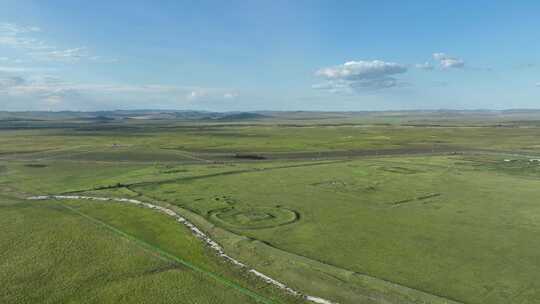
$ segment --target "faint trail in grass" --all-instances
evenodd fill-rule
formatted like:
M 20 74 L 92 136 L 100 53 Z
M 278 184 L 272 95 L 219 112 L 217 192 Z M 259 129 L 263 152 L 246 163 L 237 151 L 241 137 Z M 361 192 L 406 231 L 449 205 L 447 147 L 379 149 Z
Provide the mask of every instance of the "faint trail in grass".
M 393 207 L 398 207 L 402 205 L 418 201 L 420 201 L 436 197 L 443 195 L 440 193 L 431 193 L 433 194 L 428 194 L 421 196 L 402 200 L 389 203 Z
M 207 163 L 214 163 L 214 161 L 198 157 L 199 156 L 192 155 L 194 154 L 186 151 L 184 151 L 174 150 L 178 153 L 188 158 L 195 160 L 201 161 Z
M 321 162 L 290 165 L 270 167 L 266 167 L 257 169 L 245 169 L 228 171 L 208 174 L 195 176 L 180 177 L 169 179 L 153 181 L 146 181 L 130 183 L 120 183 L 113 185 L 107 186 L 103 186 L 98 188 L 82 189 L 70 191 L 62 192 L 59 194 L 73 194 L 81 192 L 85 192 L 99 190 L 103 190 L 119 188 L 126 188 L 142 186 L 155 185 L 159 185 L 183 181 L 195 180 L 214 177 L 231 175 L 247 173 L 254 173 L 258 172 L 275 170 L 293 168 L 314 166 L 332 164 L 336 163 L 347 162 L 351 160 L 335 160 L 333 161 L 327 161 Z
M 147 250 L 156 252 L 158 253 L 157 257 L 165 261 L 173 261 L 182 265 L 196 272 L 200 273 L 209 277 L 228 287 L 232 288 L 241 293 L 250 297 L 258 302 L 266 304 L 275 304 L 277 303 L 265 297 L 239 285 L 224 278 L 212 272 L 208 271 L 196 266 L 189 262 L 167 252 L 142 240 L 120 230 L 96 218 L 90 216 L 72 207 L 63 204 L 59 204 L 64 208 L 90 221 L 99 226 L 101 226 L 126 239 L 134 243 Z

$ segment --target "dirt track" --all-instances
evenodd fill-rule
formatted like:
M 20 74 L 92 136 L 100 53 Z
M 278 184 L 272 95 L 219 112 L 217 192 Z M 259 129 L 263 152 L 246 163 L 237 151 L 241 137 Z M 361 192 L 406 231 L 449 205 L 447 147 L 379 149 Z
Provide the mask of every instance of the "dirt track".
M 422 147 L 410 148 L 388 149 L 351 150 L 338 150 L 316 151 L 284 152 L 242 152 L 241 154 L 258 156 L 256 157 L 238 157 L 239 152 L 225 151 L 184 151 L 208 161 L 243 162 L 252 162 L 268 160 L 327 160 L 349 158 L 375 156 L 415 155 L 430 154 L 443 154 L 452 153 L 469 152 L 470 150 L 457 147 L 436 146 L 434 147 Z

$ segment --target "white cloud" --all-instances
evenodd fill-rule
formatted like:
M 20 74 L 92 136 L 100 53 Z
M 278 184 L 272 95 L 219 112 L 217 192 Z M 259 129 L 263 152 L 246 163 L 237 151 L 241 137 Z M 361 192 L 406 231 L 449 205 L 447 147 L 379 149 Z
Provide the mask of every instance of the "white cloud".
M 119 62 L 119 59 L 115 58 L 105 58 L 101 56 L 89 56 L 88 59 L 95 62 L 104 63 L 115 63 Z
M 46 61 L 55 61 L 75 63 L 81 60 L 86 59 L 98 62 L 114 62 L 117 60 L 108 60 L 99 56 L 91 55 L 85 47 L 68 48 L 66 49 L 52 45 L 45 41 L 32 36 L 42 31 L 39 27 L 27 26 L 22 26 L 10 23 L 0 23 L 0 45 L 8 46 L 12 48 L 22 50 L 23 54 L 26 55 L 35 60 Z
M 388 76 L 390 75 L 403 73 L 407 71 L 406 66 L 396 63 L 380 61 L 381 60 L 375 60 L 371 61 L 351 61 L 347 62 L 342 65 L 321 69 L 315 73 L 319 76 L 322 76 L 328 79 L 338 79 L 354 81 L 354 80 L 369 79 L 374 79 Z
M 317 71 L 316 75 L 324 78 L 328 81 L 324 83 L 311 86 L 315 89 L 327 90 L 334 93 L 341 92 L 345 92 L 371 90 L 376 90 L 390 88 L 400 85 L 400 82 L 393 76 L 407 72 L 407 67 L 401 64 L 390 62 L 386 62 L 377 60 L 371 61 L 350 61 L 338 66 L 324 68 Z
M 25 83 L 25 79 L 21 77 L 17 76 L 12 76 L 8 77 L 4 77 L 0 78 L 0 89 L 10 88 L 22 85 Z
M 312 85 L 312 89 L 322 90 L 326 91 L 330 93 L 351 93 L 353 92 L 352 87 L 351 87 L 349 82 L 340 80 L 335 80 L 333 81 L 328 81 L 324 83 L 316 84 Z
M 40 109 L 72 109 L 105 108 L 114 105 L 121 105 L 128 108 L 138 104 L 146 108 L 149 103 L 155 105 L 161 103 L 168 106 L 185 103 L 196 102 L 206 103 L 235 98 L 240 95 L 230 89 L 220 88 L 210 88 L 154 84 L 142 85 L 114 84 L 71 83 L 51 75 L 37 75 L 24 77 L 18 76 L 0 76 L 0 100 L 4 100 L 12 108 L 29 107 Z
M 44 99 L 49 105 L 57 105 L 63 102 L 65 97 L 62 95 L 57 94 L 55 95 L 46 96 Z
M 112 58 L 105 58 L 101 56 L 91 56 L 87 47 L 78 47 L 78 48 L 74 48 L 62 50 L 57 50 L 46 52 L 42 52 L 34 53 L 35 56 L 40 57 L 45 60 L 57 61 L 66 62 L 77 62 L 81 60 L 86 59 L 94 62 L 103 63 L 114 63 L 118 62 L 118 59 Z
M 208 96 L 207 92 L 206 92 L 202 90 L 194 90 L 192 91 L 191 91 L 186 95 L 187 99 L 191 100 L 195 100 L 203 98 Z
M 536 85 L 538 87 L 540 87 L 540 82 L 537 82 Z
M 238 93 L 234 92 L 227 92 L 223 94 L 223 98 L 228 99 L 234 99 L 238 97 L 239 95 Z
M 49 46 L 43 41 L 28 36 L 28 35 L 42 31 L 40 28 L 31 26 L 20 26 L 15 24 L 9 23 L 0 23 L 0 45 L 3 45 L 15 48 L 30 50 L 41 50 L 52 49 L 53 47 Z
M 415 67 L 419 69 L 426 70 L 433 70 L 434 68 L 433 64 L 430 64 L 432 63 L 426 61 L 426 62 L 420 64 L 416 64 Z
M 85 47 L 81 47 L 79 48 L 75 48 L 63 50 L 57 50 L 48 52 L 44 54 L 48 59 L 55 60 L 69 62 L 79 61 L 80 59 L 89 57 L 89 56 Z
M 38 27 L 34 26 L 22 26 L 10 23 L 0 23 L 0 32 L 3 32 L 8 33 L 14 35 L 23 33 L 34 32 L 39 32 L 42 30 Z
M 0 72 L 24 72 L 29 70 L 28 68 L 20 67 L 4 66 L 0 66 Z
M 64 100 L 69 97 L 77 96 L 79 94 L 74 90 L 56 78 L 48 76 L 29 78 L 26 79 L 19 76 L 11 76 L 0 78 L 0 97 L 3 93 L 11 98 L 27 98 L 40 100 L 44 102 L 48 105 L 55 105 L 59 104 Z
M 460 58 L 450 56 L 444 53 L 434 53 L 433 56 L 434 59 L 439 62 L 439 64 L 442 69 L 457 68 L 462 68 L 466 65 L 465 64 L 464 60 Z

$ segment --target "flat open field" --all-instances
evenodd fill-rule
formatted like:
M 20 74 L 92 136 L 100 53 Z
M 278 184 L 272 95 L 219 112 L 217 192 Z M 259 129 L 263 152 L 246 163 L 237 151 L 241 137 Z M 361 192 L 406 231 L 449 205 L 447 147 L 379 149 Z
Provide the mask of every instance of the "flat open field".
M 305 295 L 317 296 L 332 303 L 462 303 L 492 304 L 540 302 L 540 238 L 540 121 L 536 114 L 466 115 L 446 117 L 415 113 L 337 116 L 333 114 L 282 114 L 269 118 L 222 122 L 180 119 L 139 121 L 123 120 L 100 123 L 65 117 L 0 122 L 0 226 L 4 232 L 0 236 L 0 303 L 128 302 L 135 303 L 308 303 L 310 299 L 282 290 L 246 270 L 253 268 Z M 217 255 L 181 223 L 154 210 L 105 201 L 52 199 L 32 201 L 25 198 L 38 195 L 78 195 L 113 198 L 131 198 L 169 208 L 186 218 L 222 246 L 226 253 L 249 266 L 241 269 Z
M 96 203 L 84 206 L 73 202 L 64 203 L 48 202 L 31 203 L 3 201 L 1 208 L 2 215 L 0 221 L 2 228 L 0 270 L 0 282 L 3 287 L 0 293 L 2 303 L 167 303 L 175 302 L 194 303 L 259 303 L 258 295 L 238 285 L 233 289 L 229 279 L 217 280 L 210 273 L 223 277 L 234 277 L 223 265 L 219 265 L 213 257 L 209 256 L 191 235 L 173 222 L 164 222 L 159 215 L 136 207 L 112 206 Z M 160 254 L 151 244 L 155 244 L 177 257 L 188 260 L 195 265 L 204 265 L 204 271 L 184 265 L 171 256 Z M 103 223 L 111 225 L 129 234 L 131 239 Z

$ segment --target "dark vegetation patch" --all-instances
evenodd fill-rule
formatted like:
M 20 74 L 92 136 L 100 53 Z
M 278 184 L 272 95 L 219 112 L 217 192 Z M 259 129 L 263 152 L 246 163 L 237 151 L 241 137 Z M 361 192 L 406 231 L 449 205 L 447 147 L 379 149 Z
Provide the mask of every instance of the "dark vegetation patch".
M 26 121 L 14 122 L 5 122 L 1 121 L 0 124 L 0 130 L 9 130 L 13 131 L 17 130 L 40 129 L 63 129 L 75 127 L 77 126 L 75 124 L 63 123 L 58 123 L 44 122 L 46 121 L 40 122 L 30 122 Z
M 263 160 L 268 158 L 264 156 L 259 154 L 252 154 L 236 153 L 234 156 L 234 158 L 240 159 L 257 160 Z
M 241 131 L 236 131 L 231 128 L 221 127 L 223 128 L 203 128 L 183 133 L 186 135 L 193 136 L 200 136 L 220 138 L 230 138 L 234 139 L 243 138 L 267 138 L 272 136 L 270 135 L 258 133 L 248 133 Z
M 217 118 L 217 120 L 224 121 L 228 121 L 249 120 L 254 120 L 268 118 L 268 116 L 256 113 L 242 112 L 244 113 L 240 113 L 226 114 L 225 116 Z
M 108 132 L 113 131 L 120 131 L 124 132 L 135 131 L 140 131 L 141 127 L 132 126 L 126 125 L 109 125 L 111 124 L 101 125 L 92 124 L 88 126 L 83 126 L 73 129 L 76 131 L 104 131 Z
M 81 118 L 81 120 L 85 120 L 97 123 L 106 123 L 111 122 L 115 120 L 114 118 L 102 115 L 99 115 L 97 116 L 85 118 Z
M 390 203 L 391 205 L 396 206 L 397 206 L 409 203 L 416 201 L 420 201 L 425 200 L 432 198 L 433 198 L 443 195 L 440 193 L 431 193 L 433 194 L 429 194 L 413 198 L 409 199 L 402 200 Z
M 27 154 L 30 154 L 44 152 L 50 151 L 50 149 L 44 149 L 40 150 L 33 150 L 15 151 L 4 151 L 0 152 L 0 156 L 7 155 Z
M 32 163 L 31 164 L 27 164 L 23 165 L 26 167 L 35 168 L 43 168 L 48 167 L 48 166 L 44 164 Z
M 47 136 L 52 135 L 56 136 L 75 137 L 100 137 L 104 136 L 115 137 L 126 138 L 137 137 L 150 137 L 153 135 L 147 133 L 142 130 L 137 130 L 137 132 L 133 131 L 134 132 L 125 131 L 127 132 L 117 131 L 99 131 L 95 130 L 91 131 L 90 130 L 86 131 L 78 130 L 69 130 L 71 131 L 59 132 L 54 134 L 44 135 Z
M 338 158 L 343 159 L 366 156 L 380 156 L 403 155 L 430 154 L 437 153 L 444 153 L 453 154 L 457 152 L 455 148 L 441 146 L 434 150 L 430 147 L 426 147 L 391 149 L 376 149 L 372 148 L 363 150 L 343 150 L 321 151 L 297 152 L 280 152 L 276 153 L 270 152 L 265 152 L 264 155 L 267 159 L 302 160 L 329 159 L 336 159 Z M 228 152 L 224 150 L 223 152 Z
M 91 190 L 103 190 L 112 189 L 128 187 L 130 185 L 121 183 L 114 183 L 116 184 L 106 185 L 99 185 L 92 188 Z
M 392 167 L 381 167 L 381 170 L 394 173 L 405 174 L 414 174 L 422 172 L 422 171 L 415 169 L 408 168 L 404 167 L 394 166 Z
M 182 173 L 190 171 L 186 169 L 176 168 L 171 168 L 173 169 L 169 169 L 160 171 L 160 173 L 167 174 Z
M 220 201 L 231 205 L 236 203 L 236 200 L 230 196 L 226 195 L 220 195 L 222 196 L 217 196 L 212 199 L 215 201 Z
M 181 161 L 186 161 L 185 156 L 179 154 L 148 151 L 126 150 L 121 150 L 119 149 L 115 151 L 96 151 L 66 155 L 61 158 L 66 159 L 79 160 L 102 161 L 145 161 L 149 162 L 166 161 L 176 162 Z

